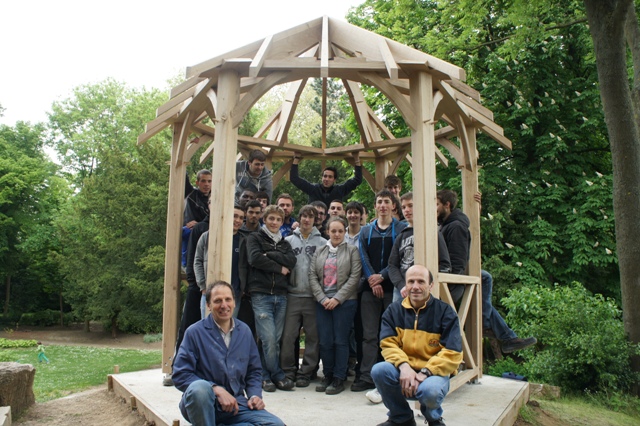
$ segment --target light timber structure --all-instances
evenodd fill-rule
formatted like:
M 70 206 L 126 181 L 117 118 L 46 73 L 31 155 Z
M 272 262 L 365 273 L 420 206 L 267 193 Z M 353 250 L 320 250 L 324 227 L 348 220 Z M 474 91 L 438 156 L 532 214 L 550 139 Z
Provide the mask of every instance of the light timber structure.
M 375 163 L 375 175 L 364 170 L 364 178 L 375 191 L 382 188 L 385 176 L 394 173 L 402 161 L 409 161 L 413 171 L 415 262 L 426 266 L 434 273 L 434 294 L 453 305 L 447 284 L 466 284 L 466 290 L 457 311 L 463 328 L 464 370 L 451 381 L 451 389 L 481 377 L 481 317 L 479 205 L 472 199 L 478 188 L 476 133 L 483 132 L 509 150 L 512 143 L 504 136 L 502 128 L 494 123 L 491 111 L 481 105 L 479 93 L 464 83 L 465 70 L 437 58 L 360 28 L 325 16 L 273 35 L 188 68 L 185 81 L 171 90 L 170 100 L 157 110 L 157 118 L 147 124 L 145 133 L 138 138 L 140 144 L 170 126 L 173 130 L 167 223 L 163 323 L 163 372 L 170 373 L 180 314 L 180 245 L 186 165 L 200 148 L 206 147 L 200 158 L 201 163 L 213 156 L 213 177 L 208 256 L 208 282 L 220 279 L 230 281 L 233 213 L 235 181 L 235 161 L 257 148 L 267 153 L 269 169 L 273 162 L 284 162 L 273 176 L 274 186 L 290 171 L 294 152 L 302 152 L 306 158 L 319 160 L 338 159 L 352 162 L 351 153 L 359 151 L 361 161 Z M 326 78 L 340 79 L 348 94 L 360 134 L 360 144 L 328 148 L 324 126 L 321 148 L 292 144 L 287 136 L 301 93 L 309 78 L 323 78 L 322 105 L 326 106 Z M 468 275 L 438 274 L 436 207 L 436 160 L 448 166 L 448 158 L 453 158 L 462 172 L 462 203 L 471 223 L 472 242 Z M 250 108 L 273 87 L 289 82 L 289 89 L 280 108 L 252 137 L 238 135 L 238 128 Z M 367 104 L 360 87 L 361 83 L 376 88 L 394 104 L 411 130 L 411 137 L 396 138 Z M 204 124 L 207 117 L 213 125 Z

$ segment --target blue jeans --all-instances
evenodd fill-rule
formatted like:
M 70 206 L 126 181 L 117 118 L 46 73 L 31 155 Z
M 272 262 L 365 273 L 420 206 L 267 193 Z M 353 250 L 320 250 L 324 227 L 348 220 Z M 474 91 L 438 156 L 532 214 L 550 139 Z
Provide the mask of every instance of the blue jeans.
M 346 379 L 348 366 L 349 352 L 349 338 L 353 322 L 357 307 L 357 300 L 348 300 L 331 310 L 327 310 L 319 303 L 317 303 L 316 316 L 316 321 L 319 339 L 320 355 L 323 367 L 323 373 L 325 377 L 331 376 L 342 379 Z
M 230 425 L 257 425 L 284 426 L 284 423 L 279 418 L 265 410 L 251 410 L 247 406 L 239 404 L 239 409 L 237 414 L 230 413 L 222 411 L 221 407 L 217 401 L 211 386 L 210 382 L 203 380 L 198 380 L 191 383 L 191 384 L 184 393 L 179 405 L 182 414 L 185 419 L 194 425 L 199 426 L 215 426 L 219 424 Z
M 482 288 L 482 307 L 483 329 L 492 329 L 498 340 L 505 341 L 517 337 L 514 331 L 510 329 L 502 317 L 492 304 L 492 290 L 493 282 L 491 274 L 485 270 L 481 270 Z
M 257 338 L 262 342 L 263 366 L 263 371 L 262 376 L 263 380 L 279 381 L 285 379 L 285 374 L 280 365 L 280 343 L 284 327 L 286 313 L 287 295 L 272 295 L 260 293 L 252 293 L 252 307 L 254 312 Z
M 399 382 L 400 372 L 393 364 L 386 362 L 380 362 L 373 367 L 371 374 L 377 389 L 382 397 L 384 405 L 389 409 L 388 416 L 390 420 L 396 423 L 402 423 L 414 417 L 413 411 L 403 395 Z M 419 385 L 414 398 L 419 401 L 421 411 L 427 421 L 430 422 L 440 419 L 443 412 L 441 405 L 449 390 L 450 378 L 441 376 L 431 376 L 425 380 Z

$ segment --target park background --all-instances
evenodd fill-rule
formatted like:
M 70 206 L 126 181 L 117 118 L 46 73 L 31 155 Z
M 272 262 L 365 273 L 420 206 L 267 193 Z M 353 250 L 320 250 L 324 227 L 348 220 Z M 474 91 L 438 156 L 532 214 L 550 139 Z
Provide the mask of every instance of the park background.
M 584 394 L 610 405 L 638 408 L 638 401 L 627 396 L 637 391 L 638 377 L 629 360 L 639 349 L 628 341 L 623 321 L 619 250 L 637 251 L 636 247 L 618 247 L 613 210 L 614 162 L 602 103 L 593 42 L 583 1 L 532 2 L 369 0 L 348 10 L 347 21 L 465 68 L 468 84 L 480 92 L 485 106 L 494 112 L 495 120 L 514 143 L 512 152 L 479 135 L 483 267 L 494 275 L 494 302 L 518 334 L 538 336 L 537 348 L 485 365 L 488 371 L 516 371 L 536 381 L 562 386 L 566 391 Z M 141 146 L 135 144 L 146 123 L 155 117 L 155 109 L 168 99 L 167 90 L 183 80 L 178 69 L 246 43 L 240 36 L 226 50 L 209 52 L 206 42 L 200 45 L 201 56 L 187 63 L 176 54 L 174 73 L 168 70 L 163 82 L 138 84 L 112 77 L 84 82 L 63 93 L 47 107 L 45 117 L 0 125 L 0 292 L 3 296 L 2 328 L 100 322 L 115 335 L 119 333 L 156 333 L 161 330 L 165 231 L 171 135 L 167 130 Z M 316 79 L 304 92 L 288 138 L 295 143 L 319 147 L 321 136 L 321 81 Z M 329 80 L 327 139 L 335 146 L 359 143 L 359 137 L 346 94 L 338 81 Z M 252 135 L 278 107 L 286 91 L 285 87 L 272 91 L 253 108 L 239 129 L 242 135 Z M 367 102 L 399 139 L 410 134 L 401 117 L 385 97 L 364 87 Z M 438 187 L 460 190 L 460 172 L 438 165 Z M 305 21 L 304 17 L 288 23 L 276 20 L 262 23 L 258 38 Z M 305 160 L 300 167 L 302 177 L 315 182 L 320 174 L 320 163 Z M 372 207 L 374 194 L 365 183 L 350 196 Z M 298 208 L 307 198 L 286 181 L 273 192 L 293 194 Z M 411 190 L 411 169 L 404 163 L 398 172 L 406 190 Z M 20 95 L 38 99 L 38 82 L 34 77 Z M 142 68 L 154 55 L 142 54 L 128 66 Z M 342 179 L 354 173 L 346 163 L 336 162 Z M 157 34 L 149 34 L 149 46 L 162 42 L 160 21 Z M 634 63 L 630 52 L 628 62 L 629 87 L 634 79 Z M 192 182 L 196 171 L 206 166 L 194 162 L 189 166 Z

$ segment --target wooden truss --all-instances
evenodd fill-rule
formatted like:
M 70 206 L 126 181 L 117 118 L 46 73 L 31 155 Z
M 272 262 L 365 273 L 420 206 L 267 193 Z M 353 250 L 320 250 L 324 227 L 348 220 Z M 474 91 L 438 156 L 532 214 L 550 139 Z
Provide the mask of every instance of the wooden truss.
M 325 16 L 268 37 L 188 68 L 185 81 L 172 89 L 169 101 L 157 109 L 157 117 L 149 123 L 137 142 L 142 143 L 170 126 L 173 134 L 167 225 L 163 328 L 163 372 L 170 373 L 179 316 L 179 253 L 186 165 L 201 147 L 206 147 L 200 158 L 202 163 L 212 157 L 213 182 L 208 267 L 207 278 L 230 280 L 231 268 L 232 226 L 236 159 L 247 156 L 252 149 L 261 149 L 267 154 L 268 162 L 285 162 L 274 175 L 274 186 L 289 172 L 294 152 L 301 152 L 308 158 L 320 160 L 341 159 L 351 162 L 351 153 L 359 152 L 362 161 L 375 163 L 375 175 L 365 171 L 364 178 L 374 190 L 382 189 L 385 176 L 394 173 L 402 161 L 409 161 L 413 170 L 415 246 L 415 262 L 429 267 L 440 286 L 434 286 L 434 293 L 451 303 L 447 284 L 464 283 L 467 287 L 458 313 L 465 333 L 463 337 L 465 369 L 452 383 L 452 389 L 481 376 L 481 321 L 479 205 L 472 199 L 478 188 L 476 134 L 481 131 L 509 150 L 512 144 L 494 120 L 492 112 L 481 105 L 479 93 L 465 84 L 465 70 L 437 58 L 360 28 Z M 324 78 L 323 103 L 326 107 L 326 78 L 340 79 L 348 94 L 360 134 L 360 143 L 351 146 L 327 147 L 324 129 L 321 148 L 293 144 L 287 138 L 301 93 L 310 78 Z M 448 166 L 448 158 L 440 149 L 445 149 L 456 162 L 462 173 L 464 210 L 471 220 L 472 245 L 468 276 L 437 274 L 436 161 Z M 251 107 L 272 88 L 289 82 L 289 88 L 281 106 L 252 137 L 238 135 L 238 127 Z M 366 102 L 360 84 L 375 87 L 393 103 L 411 130 L 411 137 L 396 138 Z M 204 124 L 207 117 L 213 125 Z

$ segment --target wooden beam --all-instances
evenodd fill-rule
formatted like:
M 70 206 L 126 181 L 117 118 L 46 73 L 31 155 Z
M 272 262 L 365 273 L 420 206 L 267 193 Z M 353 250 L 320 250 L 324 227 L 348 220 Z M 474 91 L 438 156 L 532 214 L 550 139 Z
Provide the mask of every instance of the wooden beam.
M 378 138 L 374 136 L 373 130 L 370 125 L 370 121 L 368 115 L 368 106 L 360 89 L 357 83 L 353 81 L 343 79 L 342 81 L 348 95 L 360 134 L 363 143 L 365 148 L 369 149 L 369 142 L 370 142 Z
M 241 99 L 232 112 L 233 122 L 233 127 L 238 127 L 251 107 L 265 94 L 274 86 L 281 83 L 283 79 L 287 79 L 288 72 L 283 71 L 281 72 L 275 72 L 270 74 L 264 78 L 247 93 Z
M 463 82 L 457 79 L 452 79 L 450 80 L 442 80 L 449 84 L 454 88 L 463 94 L 473 99 L 478 102 L 482 100 L 479 92 L 474 89 Z
M 442 137 L 436 139 L 436 143 L 437 143 L 449 151 L 449 153 L 453 156 L 456 161 L 458 165 L 462 165 L 464 162 L 462 154 L 460 150 L 453 142 L 446 138 Z
M 269 49 L 272 45 L 273 38 L 272 34 L 264 39 L 249 68 L 249 77 L 257 77 L 262 67 L 267 54 Z
M 207 135 L 202 135 L 204 136 L 197 137 L 191 140 L 188 144 L 184 153 L 184 158 L 183 156 L 185 162 L 189 162 L 194 154 L 199 149 L 207 143 L 213 140 L 213 138 Z
M 405 146 L 411 143 L 411 136 L 402 138 L 395 139 L 391 139 L 371 142 L 369 145 L 370 148 L 374 148 L 381 149 L 389 147 Z
M 219 280 L 231 282 L 232 250 L 233 209 L 235 194 L 235 159 L 237 148 L 238 129 L 232 125 L 232 118 L 231 113 L 237 105 L 239 99 L 240 77 L 237 71 L 223 68 L 220 73 L 218 84 L 218 98 L 219 120 L 216 126 L 214 141 L 216 152 L 213 158 L 214 181 L 212 185 L 211 199 L 216 201 L 211 204 L 208 252 L 208 261 L 206 275 L 208 283 Z
M 273 185 L 275 188 L 280 181 L 290 170 L 293 163 L 293 159 L 290 159 L 284 163 L 272 177 Z
M 179 104 L 180 104 L 192 96 L 195 91 L 195 86 L 181 93 L 177 96 L 171 99 L 159 107 L 156 111 L 156 116 L 159 116 L 170 109 Z
M 297 108 L 299 99 L 306 85 L 307 80 L 303 79 L 291 85 L 285 96 L 282 106 L 282 111 L 280 115 L 279 120 L 274 139 L 284 143 L 288 140 L 288 132 L 294 117 L 295 112 Z
M 495 132 L 493 129 L 486 126 L 482 126 L 481 131 L 486 134 L 501 145 L 503 147 L 510 150 L 512 149 L 512 143 L 509 139 L 502 135 Z
M 381 55 L 385 63 L 388 73 L 390 80 L 397 80 L 399 67 L 394 58 L 387 43 L 387 39 L 381 37 L 378 41 L 378 46 Z
M 337 147 L 328 148 L 324 149 L 324 153 L 327 154 L 343 154 L 363 151 L 365 149 L 363 144 L 356 144 L 354 145 L 348 145 Z
M 458 128 L 458 136 L 460 140 L 460 144 L 462 152 L 463 162 L 462 166 L 471 171 L 475 169 L 475 165 L 473 161 L 473 157 L 475 156 L 475 152 L 476 151 L 472 152 L 469 144 L 469 138 L 465 124 L 463 119 L 461 115 L 456 114 L 454 118 L 456 121 Z
M 322 17 L 322 35 L 321 44 L 320 77 L 326 79 L 329 75 L 329 50 L 330 46 L 329 37 L 329 21 L 326 15 Z
M 424 265 L 431 271 L 436 281 L 433 292 L 435 296 L 439 297 L 438 274 L 437 224 L 435 220 L 431 220 L 436 211 L 436 177 L 434 128 L 433 113 L 433 87 L 432 76 L 428 73 L 424 71 L 414 73 L 410 79 L 411 95 L 411 105 L 416 116 L 415 125 L 411 133 L 411 151 L 413 155 L 412 176 L 413 186 L 414 220 L 414 229 L 423 231 L 414 233 L 414 264 Z
M 403 95 L 387 80 L 381 77 L 377 74 L 366 72 L 359 73 L 364 80 L 369 82 L 372 85 L 379 89 L 396 107 L 403 117 L 406 123 L 411 129 L 415 129 L 417 125 L 416 116 L 409 100 Z
M 163 322 L 162 361 L 162 373 L 169 374 L 172 370 L 172 364 L 177 337 L 180 312 L 180 279 L 181 235 L 183 220 L 183 209 L 184 191 L 186 175 L 186 163 L 178 163 L 174 160 L 178 157 L 179 139 L 182 132 L 182 123 L 177 123 L 173 129 L 173 135 L 170 171 L 165 245 L 166 249 L 164 273 L 163 302 Z

